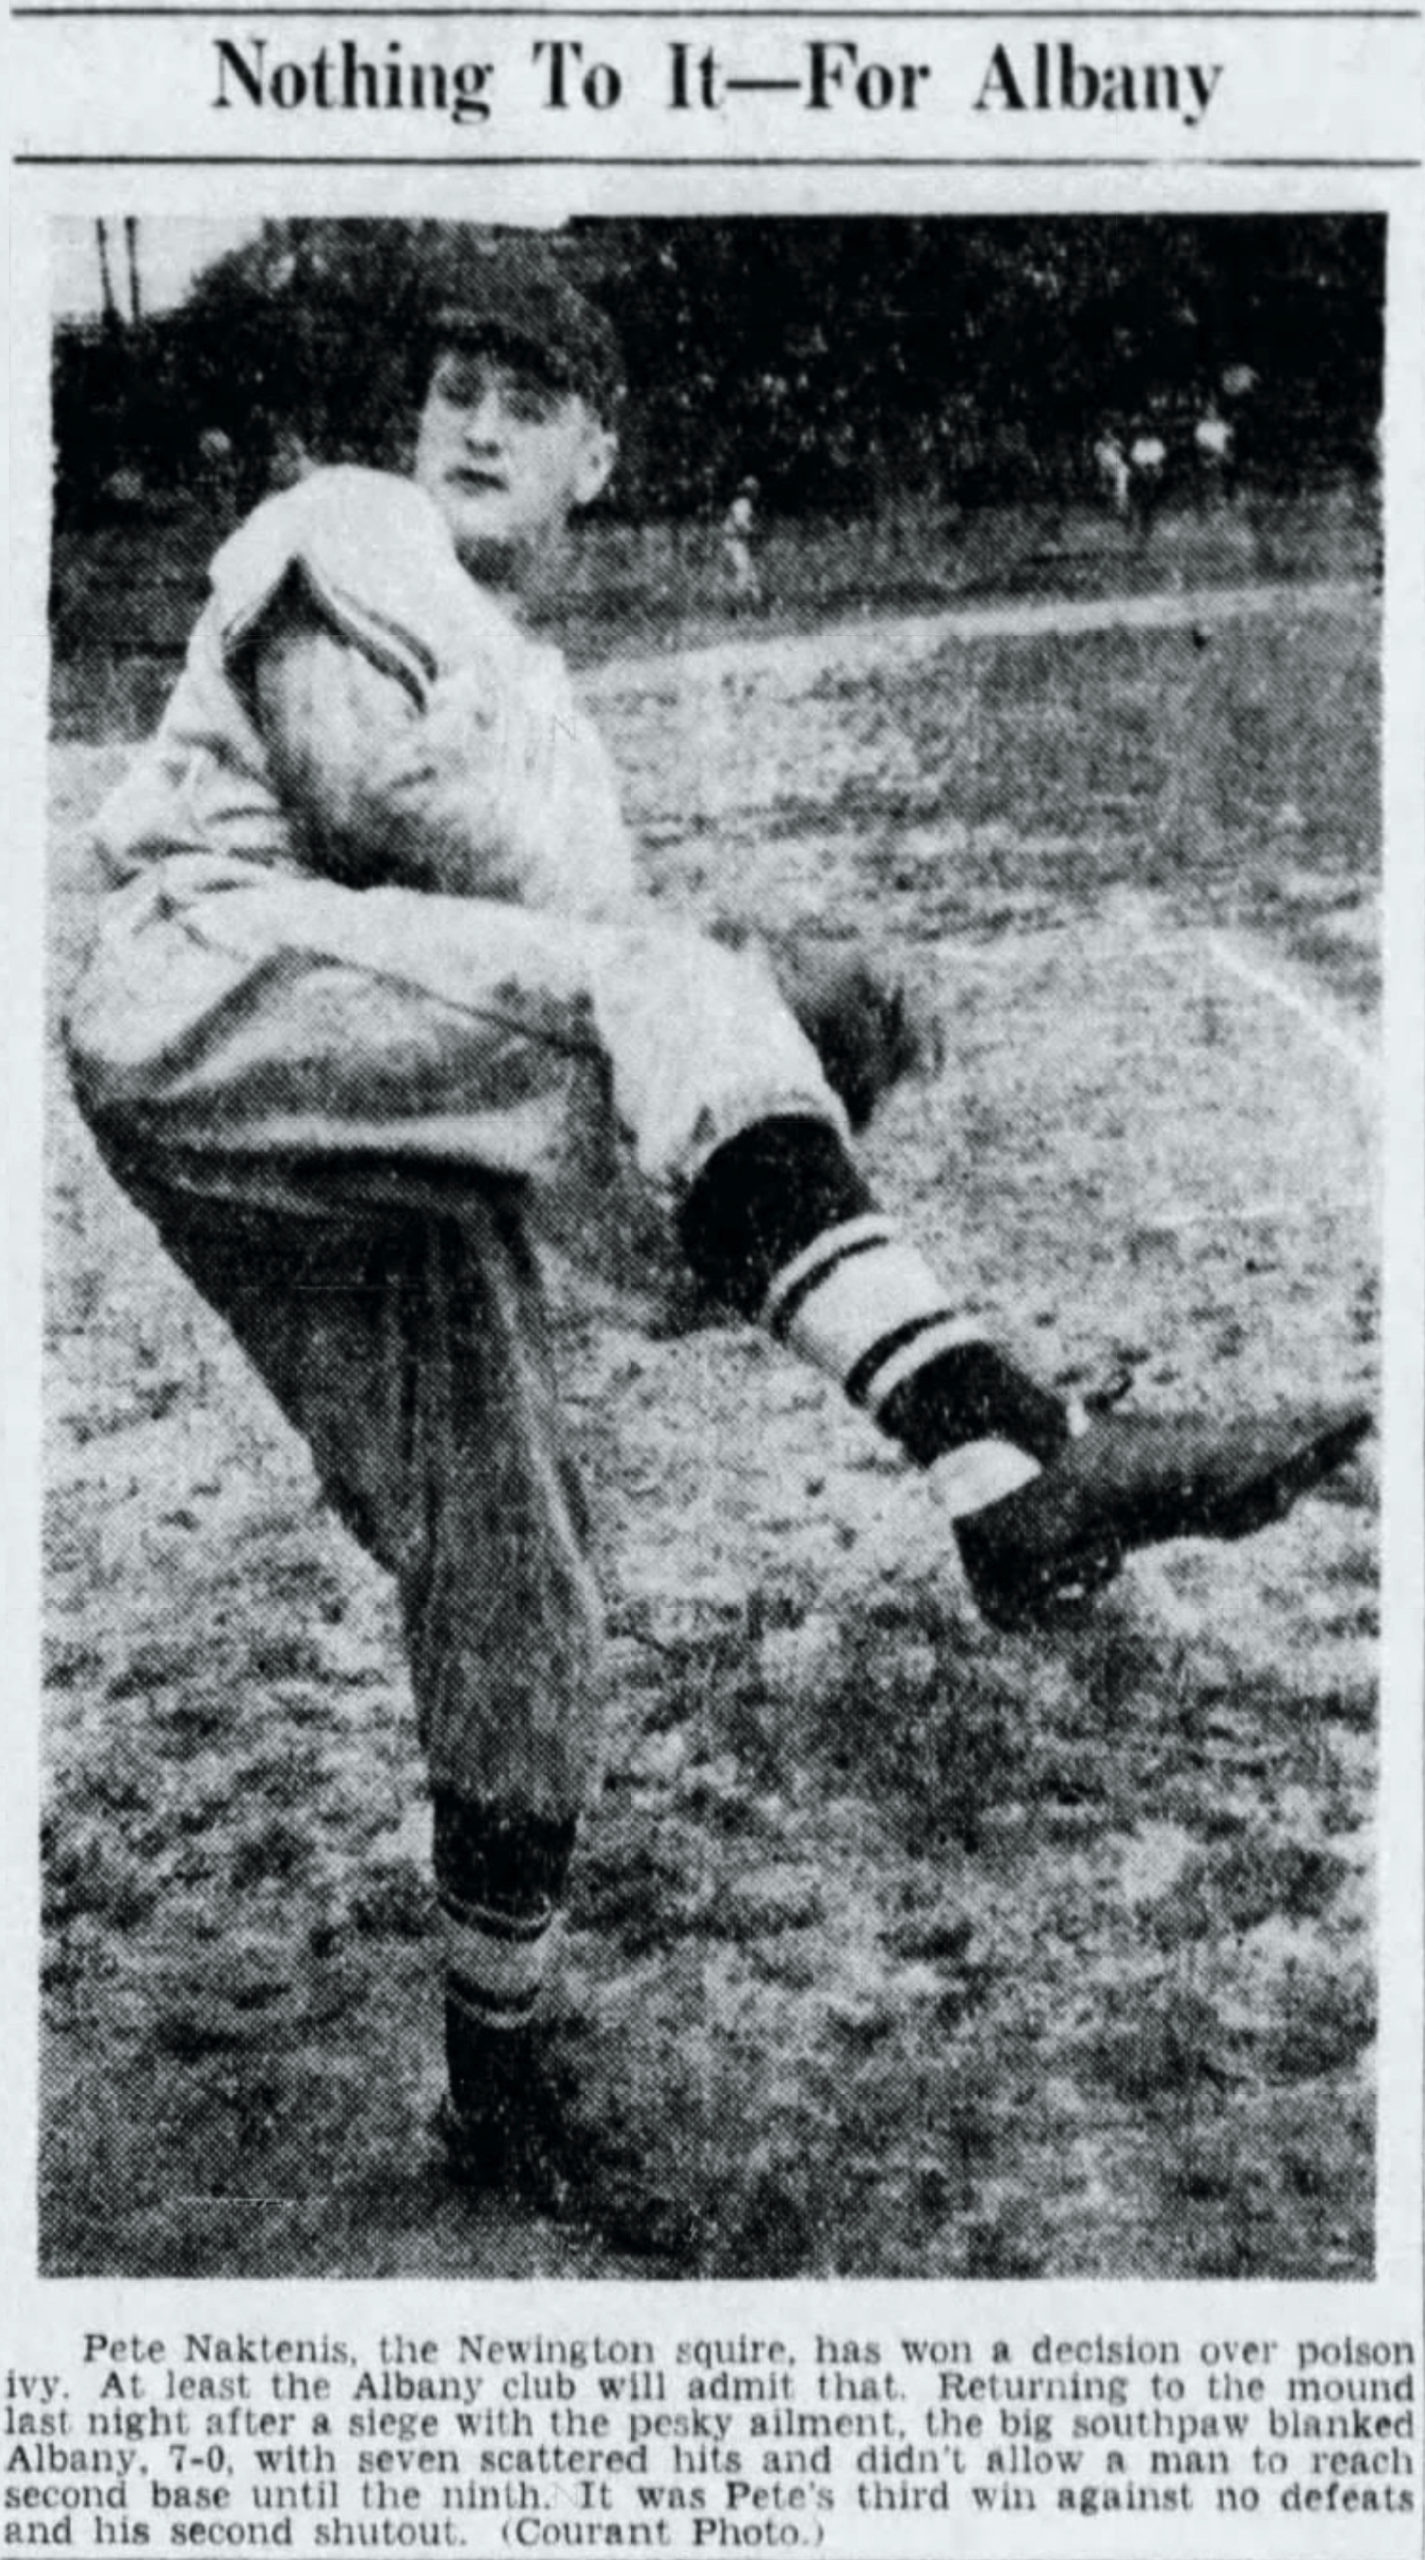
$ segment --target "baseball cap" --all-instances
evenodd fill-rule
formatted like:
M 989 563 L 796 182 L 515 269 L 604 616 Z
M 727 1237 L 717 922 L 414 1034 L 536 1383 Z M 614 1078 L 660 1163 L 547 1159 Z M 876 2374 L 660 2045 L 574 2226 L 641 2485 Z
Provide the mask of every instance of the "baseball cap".
M 615 419 L 625 393 L 623 365 L 616 335 L 605 314 L 564 276 L 542 239 L 517 236 L 462 244 L 441 280 L 442 292 L 434 313 L 435 336 L 444 343 L 473 348 L 483 347 L 530 359 L 555 383 L 581 396 L 606 423 Z

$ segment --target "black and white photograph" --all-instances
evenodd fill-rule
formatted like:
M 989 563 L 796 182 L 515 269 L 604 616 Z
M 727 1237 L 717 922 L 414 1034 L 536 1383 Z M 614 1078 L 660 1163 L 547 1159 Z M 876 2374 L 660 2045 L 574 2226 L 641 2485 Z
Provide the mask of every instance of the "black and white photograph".
M 115 169 L 110 209 L 53 218 L 39 2272 L 92 2280 L 1198 2282 L 1367 2285 L 1378 2273 L 1383 440 L 1387 224 L 1381 212 L 590 214 L 536 228 L 388 215 L 201 219 L 134 208 Z

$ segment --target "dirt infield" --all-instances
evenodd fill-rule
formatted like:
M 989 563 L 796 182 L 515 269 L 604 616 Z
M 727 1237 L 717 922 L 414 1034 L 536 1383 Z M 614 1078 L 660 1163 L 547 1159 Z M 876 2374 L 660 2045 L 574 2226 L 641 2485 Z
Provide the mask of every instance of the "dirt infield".
M 1142 1565 L 1073 1645 L 991 1639 L 973 1619 L 928 1491 L 815 1381 L 741 1330 L 660 1342 L 558 1282 L 569 1391 L 603 1539 L 617 1673 L 606 1780 L 575 1873 L 559 2024 L 606 2179 L 598 2230 L 558 2229 L 445 2187 L 428 2125 L 437 2090 L 438 1987 L 422 1786 L 387 1590 L 318 1504 L 306 1455 L 99 1169 L 56 1074 L 52 1077 L 43 2265 L 53 2274 L 732 2274 L 1361 2276 L 1371 2262 L 1376 1559 L 1370 1465 L 1239 1550 L 1176 1549 Z M 884 1195 L 928 1237 L 969 1308 L 1064 1383 L 1127 1365 L 1143 1405 L 1235 1408 L 1281 1395 L 1374 1390 L 1375 633 L 1369 598 L 1294 594 L 1204 623 L 1192 597 L 1102 623 L 873 625 L 608 666 L 591 678 L 658 892 L 692 908 L 870 940 L 921 979 L 948 1022 L 944 1072 L 895 1096 L 870 1149 Z M 55 991 L 72 975 L 91 898 L 81 827 L 122 756 L 75 746 L 55 754 Z

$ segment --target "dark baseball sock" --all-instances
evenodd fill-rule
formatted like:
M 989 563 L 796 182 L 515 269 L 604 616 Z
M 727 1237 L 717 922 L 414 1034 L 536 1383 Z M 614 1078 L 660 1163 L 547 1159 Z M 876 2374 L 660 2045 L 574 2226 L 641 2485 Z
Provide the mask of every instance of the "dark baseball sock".
M 834 1127 L 814 1118 L 788 1116 L 764 1120 L 743 1131 L 715 1152 L 692 1187 L 682 1214 L 680 1239 L 687 1262 L 702 1287 L 729 1309 L 751 1320 L 758 1317 L 775 1276 L 820 1235 L 873 1208 L 873 1197 Z
M 884 1399 L 876 1417 L 881 1428 L 901 1445 L 915 1464 L 926 1468 L 965 1442 L 1003 1438 L 1044 1464 L 1058 1454 L 1071 1434 L 1066 1404 L 1013 1365 L 992 1343 L 976 1340 L 932 1354 Z
M 458 2118 L 471 2124 L 499 2115 L 507 2106 L 525 2063 L 576 1832 L 575 1820 L 508 1813 L 437 1788 L 434 1794 L 434 1869 L 446 1956 L 445 1989 L 446 2050 L 451 2098 Z
M 952 1512 L 970 1512 L 1027 1481 L 1062 1447 L 1070 1429 L 1065 1405 L 1019 1370 L 961 1314 L 925 1258 L 881 1211 L 831 1124 L 790 1115 L 756 1124 L 715 1152 L 691 1189 L 680 1224 L 683 1249 L 700 1284 L 738 1314 L 758 1318 L 775 1337 L 829 1375 L 922 1467 L 941 1463 L 940 1479 Z

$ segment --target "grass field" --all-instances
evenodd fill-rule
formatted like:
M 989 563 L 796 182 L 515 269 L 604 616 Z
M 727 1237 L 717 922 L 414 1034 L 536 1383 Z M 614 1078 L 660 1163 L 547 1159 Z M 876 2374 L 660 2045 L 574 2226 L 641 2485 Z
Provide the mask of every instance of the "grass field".
M 601 1524 L 617 1676 L 606 1781 L 577 1863 L 559 2002 L 606 2199 L 597 2228 L 560 2228 L 446 2187 L 428 2123 L 439 2086 L 437 1968 L 421 1777 L 388 1590 L 318 1504 L 307 1456 L 98 1167 L 56 1074 L 52 1076 L 43 2265 L 52 2274 L 1366 2275 L 1372 2266 L 1376 1588 L 1373 1481 L 1359 1464 L 1283 1526 L 1236 1550 L 1174 1549 L 1142 1562 L 1072 1644 L 992 1639 L 975 1621 L 927 1491 L 814 1380 L 742 1331 L 657 1342 L 559 1284 L 569 1394 Z M 1143 1405 L 1236 1408 L 1284 1394 L 1374 1391 L 1377 645 L 1365 595 L 1202 622 L 981 638 L 831 622 L 790 650 L 749 632 L 705 653 L 605 656 L 590 680 L 658 890 L 692 907 L 869 940 L 933 994 L 950 1033 L 944 1072 L 897 1094 L 871 1140 L 879 1186 L 929 1239 L 970 1307 L 1063 1382 L 1129 1365 Z M 123 751 L 75 742 L 55 752 L 55 1003 L 76 967 L 91 896 L 81 830 Z

